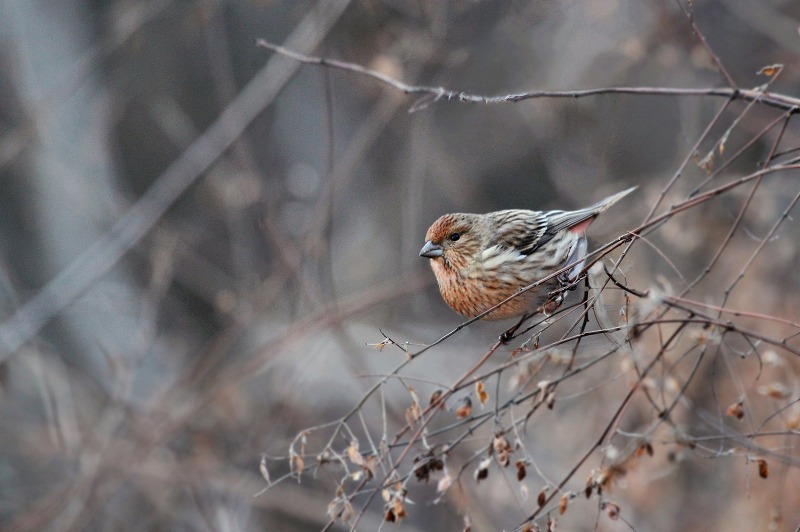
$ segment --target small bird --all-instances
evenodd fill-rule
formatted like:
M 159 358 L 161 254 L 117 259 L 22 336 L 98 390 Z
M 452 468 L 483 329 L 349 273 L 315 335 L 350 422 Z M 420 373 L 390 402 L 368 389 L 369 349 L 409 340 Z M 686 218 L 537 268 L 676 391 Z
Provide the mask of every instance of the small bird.
M 482 214 L 455 213 L 443 215 L 433 223 L 426 233 L 426 241 L 419 254 L 429 259 L 444 300 L 455 311 L 469 318 L 473 318 L 528 286 L 573 263 L 569 270 L 509 301 L 482 319 L 497 320 L 540 313 L 550 313 L 561 304 L 565 290 L 573 288 L 582 269 L 587 251 L 586 229 L 596 217 L 637 187 L 633 187 L 608 197 L 589 207 L 574 211 L 537 211 L 514 209 Z

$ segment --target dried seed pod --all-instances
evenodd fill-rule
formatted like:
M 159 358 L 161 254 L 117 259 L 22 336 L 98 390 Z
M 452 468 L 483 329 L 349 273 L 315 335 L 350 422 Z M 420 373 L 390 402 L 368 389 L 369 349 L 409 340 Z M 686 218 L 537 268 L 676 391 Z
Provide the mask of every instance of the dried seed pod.
M 606 501 L 601 504 L 601 510 L 605 511 L 609 518 L 613 520 L 618 520 L 621 509 L 618 504 L 611 501 Z
M 726 415 L 741 420 L 744 416 L 743 401 L 741 400 L 728 406 L 726 410 Z
M 764 479 L 768 478 L 769 473 L 768 464 L 765 459 L 758 459 L 757 461 L 759 476 Z
M 488 402 L 489 396 L 486 390 L 483 381 L 478 381 L 476 384 L 476 393 L 482 406 Z
M 438 403 L 440 409 L 444 410 L 445 406 L 444 401 L 440 401 L 444 392 L 440 388 L 439 390 L 434 391 L 431 396 L 429 400 L 429 407 Z
M 476 481 L 479 482 L 487 478 L 488 477 L 489 467 L 491 463 L 491 458 L 486 458 L 480 462 L 476 471 L 475 474 Z
M 463 419 L 468 418 L 471 414 L 472 405 L 470 397 L 465 397 L 461 402 L 460 406 L 456 410 L 456 417 L 459 419 Z
M 522 481 L 526 476 L 526 462 L 522 460 L 518 460 L 514 463 L 517 470 L 517 480 Z
M 587 478 L 585 483 L 584 494 L 587 499 L 589 499 L 592 493 L 595 486 L 594 475 L 590 474 Z
M 563 515 L 566 511 L 568 506 L 569 498 L 568 494 L 564 494 L 561 498 L 559 502 L 558 509 L 560 515 Z
M 539 493 L 537 497 L 537 503 L 539 507 L 543 507 L 546 502 L 546 488 L 543 488 Z

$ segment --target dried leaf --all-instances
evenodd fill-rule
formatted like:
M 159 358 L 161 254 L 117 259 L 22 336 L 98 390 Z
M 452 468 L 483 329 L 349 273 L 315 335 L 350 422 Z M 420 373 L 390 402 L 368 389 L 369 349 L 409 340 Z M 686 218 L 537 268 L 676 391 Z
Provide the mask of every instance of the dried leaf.
M 502 434 L 497 434 L 493 440 L 493 447 L 494 451 L 499 452 L 508 452 L 513 450 L 511 446 L 506 439 Z
M 516 477 L 518 481 L 522 481 L 526 476 L 527 472 L 526 471 L 526 462 L 523 460 L 516 460 L 515 464 L 517 471 Z
M 539 493 L 537 497 L 537 505 L 540 507 L 544 506 L 544 505 L 546 501 L 546 488 L 543 488 Z
M 393 342 L 388 338 L 384 338 L 383 340 L 377 343 L 367 343 L 366 346 L 374 348 L 378 350 L 378 351 L 382 351 L 383 349 L 389 345 L 393 344 Z
M 597 474 L 595 480 L 595 484 L 598 488 L 598 493 L 601 493 L 601 489 L 607 489 L 611 487 L 611 484 L 614 477 L 613 470 L 604 466 Z
M 291 466 L 292 472 L 297 474 L 298 482 L 300 481 L 300 477 L 304 469 L 304 462 L 301 456 L 295 453 L 291 454 Z
M 728 406 L 726 410 L 726 415 L 741 420 L 744 416 L 743 401 L 741 400 Z
M 490 458 L 486 458 L 480 462 L 476 471 L 475 475 L 476 481 L 480 482 L 488 477 L 488 469 L 491 463 Z
M 758 392 L 763 395 L 773 398 L 778 399 L 784 399 L 789 397 L 791 393 L 788 387 L 781 383 L 775 382 L 758 388 Z
M 341 521 L 345 523 L 349 523 L 352 519 L 355 514 L 354 509 L 352 505 L 349 501 L 344 501 L 344 507 L 341 513 Z
M 676 394 L 680 392 L 681 387 L 680 382 L 676 378 L 672 376 L 668 376 L 663 382 L 663 386 L 665 390 L 671 393 L 675 393 Z
M 618 520 L 621 510 L 618 504 L 610 501 L 606 501 L 601 504 L 601 510 L 604 510 L 610 519 L 614 520 Z
M 329 463 L 330 461 L 330 452 L 329 450 L 325 450 L 317 456 L 317 461 L 319 465 L 323 465 Z
M 551 410 L 554 408 L 555 396 L 555 391 L 551 391 L 548 395 L 546 399 L 546 404 L 547 408 Z
M 654 452 L 653 448 L 650 442 L 644 442 L 639 445 L 634 453 L 635 457 L 640 458 L 646 454 L 649 456 L 653 456 Z
M 484 385 L 483 381 L 478 381 L 476 384 L 476 393 L 482 406 L 488 402 L 489 396 L 485 389 L 485 385 Z
M 407 389 L 410 394 L 412 398 L 412 402 L 418 404 L 420 403 L 419 395 L 417 393 L 414 387 L 412 386 L 408 386 Z
M 456 417 L 459 419 L 463 419 L 468 418 L 471 414 L 472 405 L 470 397 L 466 397 L 461 400 L 461 404 L 456 410 Z
M 354 464 L 360 466 L 364 466 L 364 458 L 360 453 L 358 449 L 358 443 L 356 439 L 347 449 L 347 455 L 349 460 Z
M 771 366 L 785 366 L 786 364 L 783 358 L 776 351 L 772 350 L 768 350 L 763 353 L 762 358 L 764 365 Z
M 402 519 L 406 516 L 406 512 L 403 499 L 402 497 L 396 497 L 393 504 L 393 511 L 398 521 Z
M 729 137 L 731 131 L 729 128 L 722 137 L 719 142 L 719 148 L 718 146 L 720 157 L 724 154 L 725 149 L 725 145 Z
M 783 70 L 784 66 L 783 64 L 774 64 L 763 67 L 758 71 L 757 70 L 757 75 L 763 75 L 769 77 L 773 77 L 779 74 Z
M 566 511 L 568 506 L 569 498 L 568 494 L 564 494 L 561 498 L 559 502 L 558 509 L 560 515 L 563 515 Z
M 421 410 L 413 405 L 412 405 L 407 408 L 405 416 L 406 416 L 406 421 L 409 426 L 414 425 L 419 419 L 421 414 Z
M 262 455 L 259 467 L 259 470 L 263 478 L 264 478 L 268 485 L 272 485 L 271 484 L 270 476 L 267 468 L 266 457 L 265 455 Z
M 711 151 L 701 160 L 697 163 L 700 168 L 704 170 L 708 175 L 713 171 L 714 165 L 714 153 L 715 152 Z
M 345 523 L 349 522 L 352 518 L 355 512 L 350 502 L 348 501 L 337 498 L 330 502 L 327 508 L 327 513 L 330 519 L 334 521 L 338 519 Z
M 494 455 L 499 465 L 506 468 L 510 462 L 510 455 L 513 451 L 511 446 L 502 434 L 497 434 L 493 440 L 491 451 Z
M 440 389 L 433 392 L 429 400 L 429 407 L 438 403 L 440 410 L 444 410 L 445 406 L 444 401 L 440 401 L 444 392 Z
M 444 469 L 444 463 L 439 457 L 435 456 L 433 448 L 428 454 L 415 457 L 414 461 L 415 465 L 414 473 L 418 481 L 423 481 L 427 483 L 430 479 L 430 473 L 434 471 L 440 471 Z
M 499 465 L 503 467 L 507 467 L 509 465 L 510 461 L 509 453 L 504 451 L 496 454 L 495 453 L 495 457 Z
M 592 474 L 591 474 L 587 477 L 584 490 L 584 494 L 587 500 L 590 498 L 594 487 L 595 487 L 595 482 Z
M 368 480 L 371 480 L 374 476 L 377 464 L 377 458 L 375 455 L 371 455 L 364 460 L 364 465 L 363 463 L 362 468 L 367 474 Z
M 696 343 L 698 347 L 705 347 L 717 345 L 722 341 L 722 337 L 719 331 L 714 327 L 705 327 L 697 329 L 692 329 L 689 335 L 692 340 Z
M 545 395 L 545 393 L 550 385 L 550 381 L 548 380 L 542 380 L 537 383 L 537 386 L 543 398 Z
M 408 386 L 408 390 L 410 394 L 412 399 L 412 403 L 406 411 L 406 420 L 409 425 L 413 425 L 421 418 L 422 414 L 419 397 L 416 391 L 412 386 Z
M 759 476 L 763 479 L 767 479 L 769 474 L 768 463 L 763 459 L 758 459 L 757 461 Z

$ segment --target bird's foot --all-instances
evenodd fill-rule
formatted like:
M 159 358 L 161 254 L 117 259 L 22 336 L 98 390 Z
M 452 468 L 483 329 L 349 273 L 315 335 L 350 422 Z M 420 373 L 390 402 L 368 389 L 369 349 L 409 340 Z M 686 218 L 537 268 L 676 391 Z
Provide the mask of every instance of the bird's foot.
M 498 339 L 502 344 L 506 344 L 512 340 L 515 332 L 516 332 L 513 327 L 512 329 L 506 330 L 506 331 L 499 335 Z
M 556 277 L 556 279 L 559 285 L 559 290 L 555 291 L 557 292 L 572 291 L 576 290 L 580 280 L 580 276 L 575 277 L 571 277 L 568 273 L 569 272 L 565 272 L 560 275 Z

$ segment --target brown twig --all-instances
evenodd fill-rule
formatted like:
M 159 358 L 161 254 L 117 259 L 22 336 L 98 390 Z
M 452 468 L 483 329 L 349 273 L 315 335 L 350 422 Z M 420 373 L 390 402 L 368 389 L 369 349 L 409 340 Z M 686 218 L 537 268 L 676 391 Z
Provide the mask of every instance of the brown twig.
M 431 103 L 442 101 L 489 104 L 511 103 L 540 98 L 579 98 L 611 94 L 619 94 L 678 97 L 685 96 L 705 96 L 722 97 L 734 100 L 739 99 L 750 102 L 756 101 L 766 105 L 795 112 L 800 106 L 800 99 L 778 93 L 767 93 L 759 89 L 717 88 L 677 88 L 655 87 L 610 87 L 576 90 L 537 90 L 494 96 L 474 94 L 442 87 L 409 84 L 358 64 L 349 62 L 303 54 L 262 39 L 256 39 L 257 46 L 291 58 L 302 63 L 338 69 L 370 77 L 406 94 L 422 95 L 425 99 L 423 103 L 418 102 L 411 107 L 410 112 L 423 109 Z

